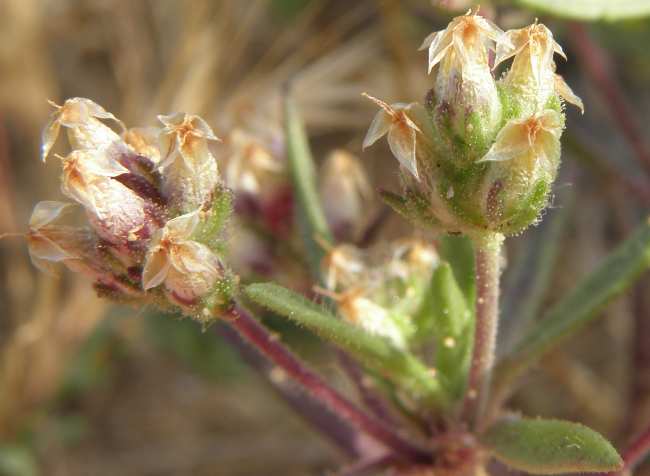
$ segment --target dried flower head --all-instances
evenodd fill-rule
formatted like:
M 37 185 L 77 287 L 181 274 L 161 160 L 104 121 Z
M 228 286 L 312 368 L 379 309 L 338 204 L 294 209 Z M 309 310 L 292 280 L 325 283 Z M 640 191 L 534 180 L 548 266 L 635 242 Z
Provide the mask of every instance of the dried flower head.
M 336 150 L 327 157 L 321 168 L 319 187 L 320 196 L 326 218 L 335 236 L 341 241 L 355 241 L 365 227 L 369 213 L 372 190 L 366 173 L 357 157 L 343 150 Z

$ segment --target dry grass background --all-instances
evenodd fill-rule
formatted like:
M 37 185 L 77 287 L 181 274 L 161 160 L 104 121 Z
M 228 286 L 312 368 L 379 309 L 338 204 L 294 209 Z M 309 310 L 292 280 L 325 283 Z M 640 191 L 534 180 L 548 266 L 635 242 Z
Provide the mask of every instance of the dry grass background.
M 424 0 L 333 1 L 226 0 L 160 1 L 98 0 L 1 0 L 0 5 L 0 233 L 22 231 L 35 201 L 58 196 L 58 164 L 38 162 L 40 131 L 50 111 L 46 101 L 75 96 L 90 97 L 131 125 L 153 125 L 156 114 L 182 110 L 203 115 L 219 135 L 235 128 L 281 142 L 280 94 L 282 86 L 291 79 L 319 157 L 332 148 L 343 146 L 360 155 L 360 140 L 374 110 L 359 97 L 364 90 L 388 99 L 417 100 L 427 88 L 424 55 L 415 52 L 419 39 L 448 18 Z M 190 323 L 153 315 L 152 311 L 113 306 L 98 299 L 84 281 L 66 273 L 58 280 L 34 272 L 21 239 L 5 238 L 0 245 L 0 474 L 91 475 L 204 475 L 320 474 L 335 467 L 340 456 L 299 421 L 219 342 Z M 648 280 L 608 309 L 606 319 L 547 360 L 518 396 L 517 404 L 529 414 L 552 415 L 584 421 L 611 436 L 620 446 L 650 415 L 650 323 Z M 569 189 L 576 202 L 567 213 L 557 265 L 545 304 L 556 299 L 622 238 L 648 209 L 610 169 L 633 179 L 639 175 L 632 154 L 619 135 L 596 88 L 575 60 L 564 70 L 589 109 L 583 118 L 570 114 L 569 125 L 578 144 L 589 144 L 596 154 L 568 146 L 560 189 Z M 637 43 L 650 39 L 646 23 L 599 29 L 640 121 L 648 117 L 650 62 Z M 375 182 L 389 183 L 394 162 L 379 148 L 362 156 Z M 508 254 L 511 267 L 535 245 L 528 236 L 514 239 Z M 532 16 L 527 11 L 500 9 L 502 23 L 518 26 Z M 318 364 L 323 352 L 299 333 L 293 339 Z M 404 224 L 393 218 L 386 234 L 411 234 Z M 565 204 L 560 197 L 546 216 L 551 220 Z M 510 301 L 517 301 L 517 285 L 511 285 Z M 556 23 L 562 41 L 568 27 Z

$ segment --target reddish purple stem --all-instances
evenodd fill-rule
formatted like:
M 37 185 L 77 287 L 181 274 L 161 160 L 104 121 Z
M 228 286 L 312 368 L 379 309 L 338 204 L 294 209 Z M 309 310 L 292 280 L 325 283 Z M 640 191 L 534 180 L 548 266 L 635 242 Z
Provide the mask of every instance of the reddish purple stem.
M 432 453 L 403 438 L 382 422 L 365 413 L 331 387 L 316 374 L 304 366 L 293 353 L 289 350 L 261 324 L 243 309 L 237 308 L 229 312 L 229 323 L 242 337 L 248 341 L 276 365 L 286 372 L 289 377 L 293 379 L 309 392 L 315 400 L 319 401 L 338 415 L 391 450 L 404 458 L 415 462 L 430 463 L 432 459 Z
M 609 473 L 609 476 L 619 476 L 632 469 L 646 457 L 650 454 L 650 426 L 645 429 L 641 435 L 636 438 L 623 454 L 624 465 L 620 472 Z

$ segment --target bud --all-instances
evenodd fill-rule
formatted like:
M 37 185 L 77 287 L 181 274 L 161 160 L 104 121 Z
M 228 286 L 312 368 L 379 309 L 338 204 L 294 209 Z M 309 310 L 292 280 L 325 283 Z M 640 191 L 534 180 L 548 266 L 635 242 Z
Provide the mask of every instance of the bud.
M 161 160 L 159 167 L 163 176 L 162 191 L 170 206 L 182 213 L 186 213 L 201 207 L 209 202 L 216 187 L 220 182 L 216 159 L 211 153 L 208 146 L 208 141 L 219 141 L 205 121 L 198 116 L 181 113 L 177 113 L 168 116 L 160 115 L 159 119 L 164 125 L 160 133 L 160 154 Z
M 174 302 L 183 307 L 191 307 L 198 303 L 199 299 L 207 295 L 224 275 L 223 268 L 220 260 L 208 246 L 193 240 L 193 236 L 200 223 L 200 211 L 196 210 L 169 220 L 162 229 L 158 230 L 152 238 L 146 255 L 142 277 L 143 289 L 148 290 L 163 284 Z
M 369 207 L 372 196 L 372 190 L 365 171 L 358 158 L 341 149 L 331 153 L 327 158 L 321 168 L 320 179 L 320 198 L 327 221 L 335 236 L 341 241 L 356 241 L 365 227 L 369 213 Z
M 554 40 L 552 32 L 544 25 L 536 22 L 525 28 L 509 31 L 504 35 L 509 39 L 498 45 L 495 61 L 495 66 L 514 56 L 514 60 L 510 69 L 501 82 L 504 92 L 504 99 L 512 103 L 508 106 L 519 117 L 536 113 L 547 108 L 553 108 L 553 102 L 558 94 L 565 100 L 584 110 L 582 102 L 570 89 L 561 76 L 555 74 L 555 64 L 553 60 L 554 52 L 567 59 L 560 45 Z
M 450 146 L 460 141 L 472 156 L 485 150 L 485 143 L 493 139 L 501 120 L 501 105 L 498 92 L 488 61 L 488 51 L 496 46 L 502 48 L 508 41 L 503 32 L 493 23 L 470 10 L 465 15 L 454 18 L 446 29 L 433 33 L 425 39 L 421 49 L 428 48 L 429 58 L 429 74 L 438 65 L 428 107 L 441 138 L 442 154 L 451 152 Z

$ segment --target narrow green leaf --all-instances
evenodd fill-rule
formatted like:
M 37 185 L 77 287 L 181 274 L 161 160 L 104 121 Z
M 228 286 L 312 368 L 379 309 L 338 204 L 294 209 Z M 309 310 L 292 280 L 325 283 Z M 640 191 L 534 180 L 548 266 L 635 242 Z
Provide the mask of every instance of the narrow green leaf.
M 410 353 L 397 349 L 385 338 L 372 335 L 359 328 L 339 319 L 318 305 L 307 300 L 301 295 L 275 284 L 269 283 L 258 283 L 247 286 L 244 291 L 247 297 L 256 303 L 299 324 L 303 325 L 322 338 L 329 340 L 356 357 L 365 365 L 382 376 L 394 382 L 410 396 L 425 403 L 438 406 L 446 403 L 438 380 L 434 377 L 426 366 Z
M 297 215 L 303 240 L 308 256 L 313 275 L 318 276 L 320 263 L 325 252 L 318 240 L 329 242 L 333 240 L 322 208 L 317 190 L 315 168 L 304 126 L 296 105 L 288 94 L 284 102 L 286 144 L 289 163 L 298 208 Z
M 435 344 L 435 367 L 447 394 L 456 400 L 462 396 L 465 386 L 471 356 L 473 320 L 471 311 L 448 263 L 442 263 L 434 270 L 428 291 L 421 307 L 415 318 L 420 339 L 427 339 L 432 337 Z
M 643 17 L 650 15 L 650 0 L 573 0 L 569 1 L 563 0 L 516 0 L 520 5 L 535 9 L 540 11 L 561 17 L 581 20 L 596 21 L 600 20 L 607 21 L 613 21 Z
M 456 281 L 461 289 L 472 312 L 476 296 L 474 250 L 472 240 L 468 237 L 464 235 L 457 235 L 443 234 L 438 240 L 438 247 L 441 257 L 451 265 Z
M 630 287 L 641 274 L 650 268 L 650 221 L 647 221 L 638 228 L 632 236 L 601 262 L 597 269 L 576 286 L 572 292 L 549 310 L 525 338 L 518 344 L 513 352 L 501 362 L 497 369 L 497 385 L 502 388 L 546 352 L 568 337 L 574 334 L 601 314 L 598 314 L 607 303 Z
M 515 469 L 538 474 L 555 474 L 573 472 L 609 472 L 621 469 L 623 461 L 612 445 L 602 436 L 584 425 L 558 420 L 526 419 L 509 419 L 496 423 L 480 438 L 483 445 L 490 450 L 495 457 Z

